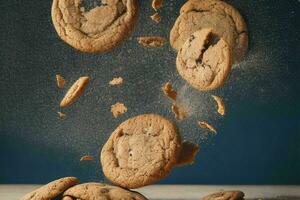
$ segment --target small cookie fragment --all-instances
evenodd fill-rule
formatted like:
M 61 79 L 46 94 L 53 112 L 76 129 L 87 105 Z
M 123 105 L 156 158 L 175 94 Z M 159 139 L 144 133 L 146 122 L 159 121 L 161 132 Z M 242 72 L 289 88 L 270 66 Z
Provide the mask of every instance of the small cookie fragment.
M 87 76 L 83 76 L 85 77 L 80 77 L 71 87 L 68 91 L 63 99 L 60 104 L 60 107 L 65 107 L 73 103 L 84 91 L 89 82 L 90 78 Z
M 157 13 L 154 14 L 149 17 L 155 22 L 158 23 L 161 21 L 161 16 Z
M 87 200 L 140 200 L 147 200 L 147 198 L 137 192 L 131 191 L 115 186 L 108 185 L 100 183 L 83 183 L 85 184 L 80 184 L 70 188 L 64 192 L 63 196 L 70 196 L 74 198 L 74 199 Z
M 117 103 L 111 106 L 111 111 L 114 117 L 116 118 L 121 115 L 127 112 L 128 111 L 127 107 L 122 103 L 118 102 Z
M 161 37 L 139 37 L 137 40 L 139 41 L 137 42 L 143 46 L 148 47 L 162 47 L 167 42 L 165 38 Z
M 62 112 L 58 111 L 57 113 L 58 115 L 61 119 L 65 119 L 66 118 L 66 114 Z
M 136 188 L 152 184 L 166 177 L 176 165 L 181 148 L 181 139 L 175 124 L 167 119 L 161 116 L 153 114 L 145 114 L 130 118 L 120 124 L 113 132 L 103 147 L 101 153 L 101 161 L 103 172 L 107 179 L 108 179 L 116 185 L 126 188 Z
M 178 120 L 182 120 L 186 118 L 187 117 L 187 113 L 185 109 L 177 104 L 175 103 L 174 103 L 171 108 L 173 113 L 175 114 L 175 118 Z
M 156 11 L 162 7 L 162 4 L 163 0 L 152 0 L 152 8 Z
M 223 101 L 220 97 L 213 95 L 212 96 L 215 101 L 216 101 L 218 108 L 217 112 L 221 115 L 224 116 L 225 114 L 225 105 Z
M 65 196 L 61 199 L 64 200 L 75 200 L 75 198 L 73 198 L 70 196 Z
M 176 101 L 177 95 L 177 93 L 173 88 L 170 82 L 167 82 L 162 88 L 163 93 L 169 98 L 175 101 Z
M 202 198 L 202 200 L 244 200 L 244 193 L 241 191 L 224 191 L 220 192 L 208 195 Z
M 56 77 L 56 81 L 58 88 L 63 88 L 65 84 L 65 80 L 64 79 L 61 75 L 57 74 Z
M 118 85 L 122 85 L 123 83 L 123 78 L 121 77 L 115 77 L 117 78 L 113 78 L 109 83 L 109 85 L 113 86 Z
M 89 155 L 84 155 L 86 156 L 82 156 L 80 159 L 80 161 L 92 161 L 93 159 L 93 157 Z
M 198 121 L 198 123 L 199 127 L 205 129 L 209 130 L 215 134 L 217 133 L 216 129 L 211 125 L 204 121 Z
M 184 141 L 182 144 L 180 155 L 178 159 L 177 166 L 181 166 L 191 164 L 193 164 L 194 161 L 196 156 L 200 149 L 198 145 L 188 141 Z
M 79 181 L 76 177 L 66 177 L 51 182 L 27 194 L 20 199 L 21 200 L 44 200 L 53 199 L 58 196 L 66 190 L 80 182 Z

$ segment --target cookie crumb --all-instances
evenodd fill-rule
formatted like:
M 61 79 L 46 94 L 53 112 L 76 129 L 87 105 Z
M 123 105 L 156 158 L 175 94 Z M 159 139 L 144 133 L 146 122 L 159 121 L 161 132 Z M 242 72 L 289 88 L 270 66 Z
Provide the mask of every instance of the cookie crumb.
M 176 101 L 177 96 L 177 92 L 175 90 L 174 91 L 172 86 L 169 81 L 168 83 L 167 81 L 167 84 L 166 82 L 162 88 L 162 90 L 165 95 L 166 96 L 171 99 L 175 101 Z
M 158 23 L 161 21 L 161 16 L 157 13 L 154 14 L 149 17 L 155 22 Z
M 139 37 L 137 40 L 139 41 L 137 42 L 143 46 L 148 47 L 161 47 L 166 44 L 166 39 L 162 37 Z
M 82 156 L 80 159 L 80 161 L 92 161 L 93 159 L 93 157 L 89 155 L 84 155 L 86 156 Z
M 127 112 L 128 110 L 126 106 L 122 103 L 117 102 L 117 103 L 111 106 L 111 111 L 114 117 L 116 118 L 121 115 Z
M 214 133 L 215 135 L 217 133 L 216 129 L 211 125 L 204 121 L 198 121 L 198 124 L 200 128 L 207 129 Z
M 162 4 L 163 0 L 152 0 L 152 8 L 156 11 L 162 7 Z
M 175 102 L 172 106 L 172 111 L 175 115 L 175 118 L 178 120 L 182 120 L 186 118 L 187 117 L 187 113 L 185 109 L 177 104 Z
M 217 111 L 220 115 L 224 116 L 225 114 L 225 105 L 223 101 L 220 97 L 213 95 L 212 96 L 213 98 L 216 102 L 218 107 Z
M 176 165 L 179 166 L 187 165 L 189 164 L 193 164 L 194 161 L 196 156 L 200 149 L 198 145 L 188 141 L 184 141 L 181 146 L 181 151 Z
M 65 80 L 64 79 L 61 75 L 57 74 L 56 77 L 56 81 L 58 88 L 63 88 L 65 84 Z
M 60 104 L 60 107 L 65 107 L 73 103 L 79 96 L 81 96 L 84 91 L 86 87 L 89 82 L 90 78 L 86 76 L 82 77 L 80 77 L 70 88 L 63 99 L 62 100 Z
M 121 77 L 115 77 L 117 78 L 113 78 L 109 83 L 109 85 L 113 86 L 118 85 L 122 85 L 123 83 L 123 78 Z
M 57 112 L 58 116 L 62 119 L 65 119 L 66 118 L 66 114 L 59 111 Z

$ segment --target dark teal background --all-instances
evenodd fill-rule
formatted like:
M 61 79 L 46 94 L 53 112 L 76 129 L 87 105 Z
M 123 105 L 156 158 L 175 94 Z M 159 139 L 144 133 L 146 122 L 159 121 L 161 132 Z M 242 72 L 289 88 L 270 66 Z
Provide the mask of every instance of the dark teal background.
M 50 15 L 51 1 L 42 1 L 0 0 L 0 159 L 0 183 L 44 183 L 56 178 L 70 175 L 77 176 L 83 181 L 104 181 L 98 159 L 100 149 L 114 128 L 122 121 L 137 114 L 155 112 L 174 120 L 169 103 L 160 92 L 160 86 L 169 79 L 181 93 L 181 100 L 194 111 L 187 120 L 177 123 L 184 138 L 200 143 L 201 150 L 194 165 L 174 169 L 171 175 L 161 182 L 172 184 L 300 184 L 300 36 L 300 2 L 296 0 L 231 0 L 227 2 L 238 8 L 248 24 L 250 40 L 249 54 L 243 63 L 233 69 L 230 78 L 222 88 L 208 93 L 199 92 L 189 87 L 178 75 L 175 69 L 176 54 L 169 45 L 155 49 L 144 48 L 137 45 L 136 37 L 143 35 L 155 35 L 167 37 L 181 6 L 186 0 L 165 0 L 164 6 L 161 10 L 162 22 L 157 25 L 148 19 L 153 12 L 148 1 L 140 1 L 141 10 L 139 20 L 132 36 L 119 47 L 108 53 L 89 54 L 76 51 L 60 40 L 53 28 Z M 92 80 L 84 96 L 75 104 L 64 110 L 68 115 L 67 120 L 60 120 L 57 116 L 58 104 L 64 93 L 55 87 L 55 73 L 61 73 L 67 80 L 67 87 L 81 75 L 90 75 Z M 223 119 L 217 115 L 210 94 L 217 94 L 224 98 L 227 110 L 227 115 Z M 125 115 L 117 119 L 112 118 L 109 107 L 117 101 L 123 101 L 130 109 Z M 215 137 L 207 136 L 206 132 L 196 127 L 196 120 L 205 119 L 213 123 L 219 131 Z M 122 88 L 110 88 L 106 85 L 112 77 L 121 75 L 126 82 Z M 95 161 L 80 163 L 79 158 L 87 153 L 95 156 Z

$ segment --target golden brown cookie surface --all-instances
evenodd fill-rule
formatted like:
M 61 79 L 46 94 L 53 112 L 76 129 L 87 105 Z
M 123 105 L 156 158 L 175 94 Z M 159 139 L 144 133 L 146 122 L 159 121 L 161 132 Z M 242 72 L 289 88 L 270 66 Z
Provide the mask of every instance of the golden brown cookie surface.
M 230 72 L 232 63 L 230 47 L 228 45 L 222 38 L 218 38 L 213 35 L 211 29 L 202 29 L 202 30 L 194 32 L 186 41 L 182 46 L 178 53 L 176 61 L 177 70 L 181 77 L 187 81 L 190 85 L 199 90 L 206 91 L 215 89 L 223 85 Z
M 224 39 L 229 45 L 233 52 L 233 61 L 238 62 L 242 60 L 247 51 L 248 47 L 248 40 L 247 27 L 245 22 L 243 18 L 240 14 L 235 8 L 228 4 L 223 1 L 217 0 L 188 0 L 182 7 L 180 11 L 180 15 L 177 19 L 171 31 L 170 36 L 170 43 L 174 49 L 179 50 L 187 39 L 191 36 L 190 35 L 196 31 L 206 28 L 212 29 L 213 33 Z
M 101 162 L 104 175 L 115 184 L 127 188 L 136 188 L 151 184 L 167 176 L 175 165 L 180 152 L 181 140 L 177 132 L 177 129 L 173 123 L 161 116 L 153 114 L 144 114 L 129 119 L 120 124 L 114 131 L 104 146 L 101 153 Z
M 244 200 L 244 193 L 241 191 L 221 191 L 223 192 L 219 192 L 217 193 L 211 194 L 202 198 L 202 200 Z
M 89 200 L 101 200 L 105 199 L 110 200 L 147 200 L 147 198 L 140 194 L 136 192 L 130 191 L 119 187 L 98 183 L 85 183 L 83 184 L 77 185 L 66 190 L 63 195 L 73 197 L 74 199 Z
M 59 36 L 67 43 L 78 50 L 86 52 L 101 52 L 110 50 L 118 45 L 126 38 L 127 38 L 132 31 L 138 14 L 138 6 L 136 0 L 102 0 L 102 4 L 86 12 L 82 6 L 81 8 L 82 0 L 54 0 L 52 6 L 52 20 L 55 28 Z

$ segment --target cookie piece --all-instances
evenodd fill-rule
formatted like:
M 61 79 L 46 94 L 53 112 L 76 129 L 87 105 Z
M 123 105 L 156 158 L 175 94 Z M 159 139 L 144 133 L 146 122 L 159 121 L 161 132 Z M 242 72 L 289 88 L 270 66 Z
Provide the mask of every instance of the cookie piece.
M 161 16 L 157 13 L 154 14 L 149 17 L 155 22 L 158 23 L 161 21 Z
M 180 11 L 180 15 L 177 19 L 171 31 L 170 36 L 170 41 L 171 45 L 174 49 L 179 50 L 187 39 L 189 38 L 191 34 L 195 32 L 204 28 L 208 28 L 212 29 L 213 33 L 219 37 L 224 39 L 229 45 L 233 52 L 233 59 L 235 63 L 237 63 L 242 60 L 247 51 L 248 47 L 248 39 L 247 26 L 243 18 L 240 14 L 235 8 L 223 1 L 217 0 L 188 0 L 182 7 Z
M 98 183 L 85 183 L 83 184 L 77 185 L 66 190 L 63 195 L 66 196 L 70 196 L 77 199 L 86 200 L 101 200 L 105 199 L 110 200 L 147 200 L 147 198 L 137 192 L 130 191 L 119 187 Z
M 20 199 L 23 200 L 37 200 L 46 199 L 44 200 L 52 199 L 56 197 L 62 193 L 69 188 L 79 183 L 79 180 L 75 177 L 66 177 L 51 182 L 39 188 L 34 191 L 27 194 Z
M 191 164 L 193 164 L 194 161 L 196 156 L 199 151 L 199 147 L 198 145 L 188 141 L 184 141 L 182 144 L 182 146 L 179 158 L 177 164 L 177 166 L 181 166 Z
M 215 89 L 223 85 L 228 76 L 231 69 L 232 64 L 231 57 L 231 52 L 230 48 L 225 41 L 221 38 L 219 38 L 213 34 L 211 29 L 202 29 L 202 30 L 194 32 L 184 44 L 178 53 L 176 61 L 177 70 L 182 77 L 184 79 L 193 87 L 199 90 L 206 91 Z
M 166 39 L 162 37 L 140 37 L 136 40 L 138 40 L 138 43 L 145 47 L 161 47 L 166 44 Z
M 219 192 L 217 193 L 211 194 L 202 198 L 202 200 L 244 200 L 244 193 L 241 191 L 221 191 L 223 192 Z
M 113 78 L 109 83 L 109 85 L 114 86 L 118 85 L 122 85 L 123 83 L 123 78 L 121 77 L 115 77 L 117 78 Z
M 162 7 L 163 0 L 152 0 L 152 8 L 156 11 Z
M 67 115 L 65 113 L 59 111 L 57 112 L 58 116 L 62 119 L 65 119 Z
M 171 99 L 171 100 L 176 101 L 177 95 L 177 93 L 173 88 L 170 82 L 167 82 L 167 84 L 166 82 L 162 88 L 162 90 L 165 95 L 166 96 Z
M 144 114 L 129 119 L 120 124 L 113 132 L 101 151 L 101 163 L 104 174 L 109 180 L 115 184 L 125 188 L 136 188 L 148 185 L 158 181 L 167 176 L 176 164 L 180 152 L 181 140 L 176 127 L 173 123 L 161 116 L 154 114 Z
M 81 157 L 80 160 L 81 161 L 92 161 L 93 160 L 93 156 L 87 155 L 85 155 Z
M 60 107 L 65 107 L 73 103 L 75 100 L 81 96 L 89 82 L 90 78 L 86 76 L 84 77 L 80 77 L 70 88 L 63 99 L 62 100 L 60 104 Z
M 57 74 L 56 76 L 56 80 L 58 88 L 63 88 L 65 84 L 65 80 L 64 79 L 61 75 Z
M 214 133 L 215 135 L 217 133 L 216 129 L 211 125 L 208 123 L 204 121 L 198 121 L 198 124 L 200 128 L 209 130 L 210 131 Z
M 182 120 L 186 118 L 188 115 L 187 111 L 181 106 L 176 103 L 173 103 L 171 109 L 174 114 L 176 119 L 178 120 Z
M 52 9 L 52 20 L 55 28 L 60 38 L 73 47 L 81 51 L 88 52 L 102 52 L 110 50 L 117 46 L 131 34 L 138 14 L 138 9 L 137 0 L 102 0 L 101 4 L 86 12 L 82 6 L 82 0 L 53 0 Z
M 111 112 L 115 118 L 119 117 L 120 116 L 128 111 L 128 108 L 122 103 L 117 102 L 117 103 L 111 106 Z
M 212 96 L 213 98 L 216 102 L 218 107 L 217 111 L 220 115 L 224 116 L 225 114 L 225 105 L 223 101 L 220 97 L 213 95 Z

